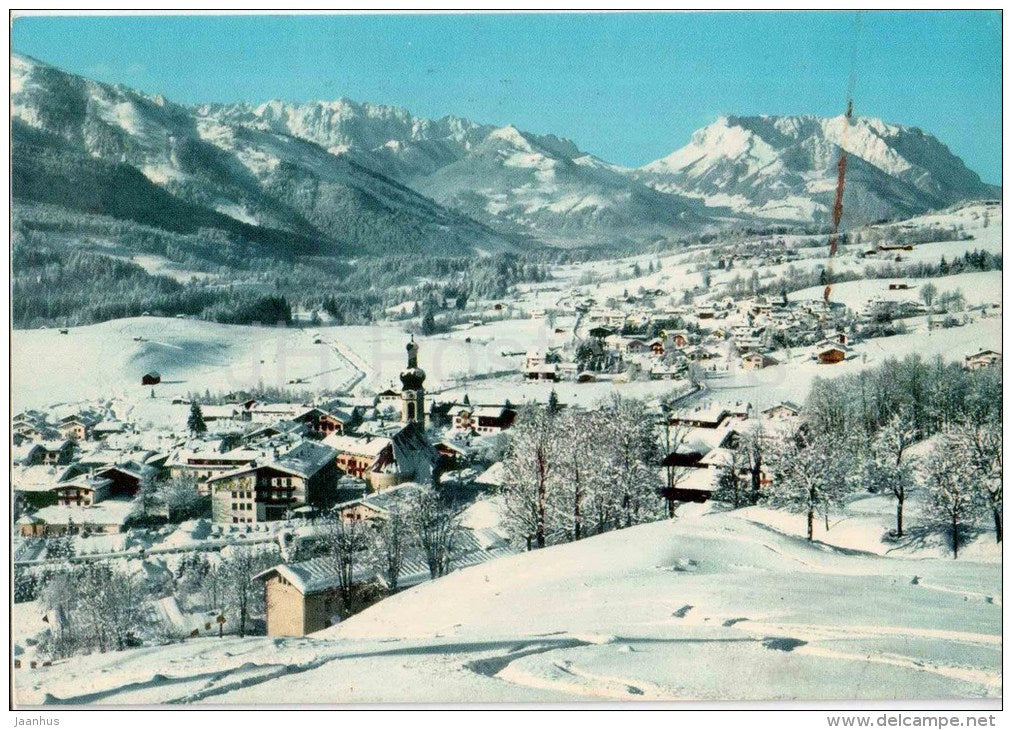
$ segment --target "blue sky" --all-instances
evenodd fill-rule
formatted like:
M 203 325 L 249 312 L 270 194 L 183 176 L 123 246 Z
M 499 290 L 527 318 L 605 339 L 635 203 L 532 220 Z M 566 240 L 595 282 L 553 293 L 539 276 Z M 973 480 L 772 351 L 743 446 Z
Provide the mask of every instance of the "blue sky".
M 853 53 L 856 59 L 855 113 L 920 127 L 937 136 L 988 182 L 1001 183 L 1001 21 L 999 12 L 862 12 L 857 32 L 854 12 L 758 13 L 393 15 L 348 16 L 18 17 L 12 26 L 12 48 L 71 71 L 104 81 L 122 83 L 181 102 L 333 99 L 339 97 L 404 106 L 419 117 L 454 115 L 568 137 L 584 149 L 618 164 L 641 165 L 686 144 L 691 132 L 722 114 L 842 114 Z

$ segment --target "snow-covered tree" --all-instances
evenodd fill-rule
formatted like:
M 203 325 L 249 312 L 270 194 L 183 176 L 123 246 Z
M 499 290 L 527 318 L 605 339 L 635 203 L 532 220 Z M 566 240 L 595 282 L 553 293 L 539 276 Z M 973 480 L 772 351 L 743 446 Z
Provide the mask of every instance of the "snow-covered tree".
M 862 478 L 866 486 L 872 491 L 891 494 L 897 500 L 895 533 L 898 538 L 904 535 L 904 506 L 910 489 L 914 482 L 913 474 L 909 460 L 904 460 L 905 451 L 916 441 L 916 432 L 912 418 L 907 411 L 899 411 L 878 431 L 864 462 Z
M 554 474 L 551 497 L 548 503 L 551 511 L 550 519 L 567 540 L 578 540 L 590 534 L 589 516 L 591 496 L 603 491 L 606 421 L 599 411 L 583 411 L 571 409 L 557 415 L 554 425 L 556 433 L 564 435 L 559 440 L 557 453 L 558 467 Z
M 929 515 L 939 527 L 948 533 L 954 558 L 958 558 L 959 547 L 965 538 L 965 532 L 975 524 L 980 516 L 982 503 L 971 478 L 971 468 L 967 461 L 967 455 L 952 432 L 944 431 L 928 456 L 926 463 L 925 487 L 928 493 L 927 511 Z
M 43 594 L 43 604 L 57 615 L 57 628 L 45 643 L 45 650 L 55 657 L 66 657 L 79 652 L 120 650 L 127 647 L 131 641 L 155 630 L 146 603 L 152 597 L 138 576 L 114 568 L 110 563 L 94 561 L 75 565 L 51 577 Z
M 167 508 L 169 521 L 182 521 L 198 515 L 204 499 L 198 491 L 196 478 L 192 475 L 184 475 L 172 478 L 159 483 L 156 492 L 156 500 Z
M 158 493 L 159 485 L 157 478 L 157 470 L 149 466 L 142 468 L 136 500 L 136 510 L 146 518 L 151 516 L 154 511 L 160 504 Z
M 461 528 L 459 512 L 446 502 L 434 487 L 423 487 L 411 503 L 410 524 L 413 540 L 423 553 L 430 572 L 430 577 L 434 579 L 449 572 L 456 549 Z
M 1003 497 L 1002 476 L 1002 427 L 999 419 L 993 418 L 980 422 L 964 421 L 955 425 L 950 434 L 969 468 L 968 477 L 978 496 L 992 517 L 997 543 L 1002 541 L 1003 528 L 1002 519 Z
M 661 517 L 661 501 L 659 497 L 663 484 L 660 471 L 657 466 L 660 462 L 660 449 L 655 427 L 655 417 L 642 401 L 614 396 L 602 411 L 610 427 L 608 433 L 608 479 L 621 510 L 622 526 L 627 527 Z
M 389 510 L 385 517 L 377 524 L 374 534 L 375 541 L 374 554 L 374 561 L 379 571 L 386 581 L 389 591 L 396 592 L 398 587 L 398 580 L 402 570 L 404 562 L 405 552 L 410 540 L 409 527 L 409 521 L 407 513 L 398 506 L 394 505 Z
M 329 555 L 337 561 L 340 592 L 345 608 L 350 607 L 355 581 L 355 570 L 357 566 L 364 565 L 368 556 L 367 551 L 371 537 L 366 526 L 360 521 L 346 520 L 339 515 L 324 525 L 323 532 Z
M 240 637 L 245 636 L 252 627 L 252 621 L 263 616 L 264 610 L 264 592 L 262 586 L 252 580 L 255 575 L 279 563 L 280 559 L 277 547 L 229 546 L 227 553 L 223 552 L 217 576 L 220 581 L 221 599 L 223 611 L 227 624 L 235 626 Z
M 546 547 L 548 537 L 548 504 L 550 483 L 558 466 L 559 443 L 554 427 L 554 415 L 541 406 L 530 406 L 523 411 L 511 432 L 504 460 L 505 478 L 502 487 L 505 526 L 511 535 L 524 541 L 529 549 Z
M 840 504 L 849 487 L 848 459 L 830 437 L 800 435 L 779 439 L 771 455 L 772 482 L 765 491 L 764 497 L 771 505 L 788 509 L 806 515 L 808 541 L 814 540 L 814 520 L 819 513 L 825 514 L 827 525 L 830 510 Z

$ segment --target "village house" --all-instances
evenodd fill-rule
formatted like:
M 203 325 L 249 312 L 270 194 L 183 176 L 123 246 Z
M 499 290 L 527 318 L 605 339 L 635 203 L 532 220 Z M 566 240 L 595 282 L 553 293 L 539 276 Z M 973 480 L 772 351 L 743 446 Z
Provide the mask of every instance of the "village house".
M 742 368 L 746 370 L 758 370 L 778 363 L 775 359 L 762 353 L 753 351 L 748 353 L 742 357 Z
M 849 348 L 845 345 L 839 344 L 828 344 L 824 343 L 817 346 L 815 356 L 821 364 L 833 364 L 841 362 L 846 358 L 849 352 Z
M 524 373 L 526 379 L 533 380 L 545 380 L 554 381 L 558 380 L 558 368 L 557 364 L 548 362 L 545 354 L 538 350 L 532 350 L 527 353 L 525 358 Z
M 401 398 L 400 393 L 391 388 L 387 388 L 376 395 L 375 407 L 381 410 L 392 407 L 399 410 Z
M 82 475 L 66 482 L 58 483 L 55 488 L 56 504 L 60 506 L 80 506 L 87 507 L 105 500 L 109 495 L 112 482 L 109 478 Z
M 90 438 L 93 426 L 97 423 L 97 419 L 78 415 L 73 415 L 62 418 L 57 427 L 61 434 L 66 438 L 71 440 L 82 441 Z
M 55 537 L 71 534 L 113 534 L 121 532 L 135 506 L 132 500 L 114 500 L 110 499 L 90 506 L 64 505 L 54 505 L 42 508 L 32 515 L 23 515 L 16 523 L 17 533 L 24 537 Z
M 92 437 L 97 440 L 103 440 L 107 438 L 119 435 L 127 432 L 127 425 L 119 421 L 107 419 L 99 422 L 92 429 Z
M 305 410 L 289 419 L 294 422 L 306 424 L 312 432 L 325 436 L 335 433 L 340 434 L 352 426 L 355 420 L 353 414 L 334 410 L 326 411 L 316 406 Z
M 336 461 L 337 467 L 344 473 L 366 481 L 371 491 L 379 491 L 397 484 L 397 477 L 394 460 L 393 441 L 388 438 L 368 435 L 358 436 L 332 434 L 324 439 L 322 443 L 337 451 Z
M 235 449 L 223 453 L 212 451 L 195 451 L 181 450 L 173 453 L 166 462 L 165 466 L 171 479 L 191 475 L 201 483 L 200 490 L 203 495 L 207 493 L 206 482 L 213 477 L 255 464 L 257 460 L 263 458 L 262 451 L 247 449 Z
M 109 497 L 134 497 L 139 490 L 144 466 L 133 462 L 129 462 L 125 464 L 112 466 L 102 469 L 96 470 L 95 476 L 110 480 L 109 491 Z
M 40 443 L 41 450 L 38 454 L 39 459 L 38 463 L 49 465 L 61 465 L 71 463 L 75 449 L 74 441 L 68 439 L 61 441 L 45 441 Z
M 992 350 L 982 350 L 964 358 L 964 367 L 968 370 L 978 370 L 994 366 L 1001 362 L 1001 354 Z
M 335 500 L 338 474 L 335 450 L 325 445 L 306 441 L 274 461 L 258 466 L 249 466 L 208 479 L 207 484 L 212 496 L 212 519 L 222 524 L 255 523 L 285 519 L 292 509 L 302 506 L 324 507 Z
M 417 483 L 407 482 L 381 492 L 372 494 L 337 505 L 335 509 L 343 520 L 347 522 L 367 522 L 386 518 L 391 509 L 398 508 L 409 510 L 412 500 L 416 498 L 421 488 Z
M 800 416 L 801 412 L 801 407 L 790 401 L 782 401 L 782 402 L 768 408 L 764 409 L 761 413 L 764 418 L 774 420 L 783 420 L 796 418 Z
M 516 418 L 517 414 L 513 409 L 497 405 L 480 405 L 476 406 L 464 405 L 451 407 L 449 414 L 452 419 L 452 430 L 463 431 L 472 431 L 479 434 L 487 434 L 498 433 L 511 427 Z
M 325 557 L 301 562 L 277 565 L 252 577 L 264 583 L 267 636 L 303 636 L 325 629 L 340 620 L 338 613 L 340 608 L 341 566 L 335 558 Z M 479 564 L 486 561 L 515 553 L 500 537 L 487 531 L 475 531 L 463 529 L 457 539 L 452 566 L 454 570 Z M 397 584 L 398 590 L 414 586 L 430 579 L 430 570 L 421 552 L 410 549 L 405 555 Z M 375 585 L 378 599 L 389 589 L 382 576 L 372 566 L 358 566 L 352 574 L 352 585 L 359 587 Z

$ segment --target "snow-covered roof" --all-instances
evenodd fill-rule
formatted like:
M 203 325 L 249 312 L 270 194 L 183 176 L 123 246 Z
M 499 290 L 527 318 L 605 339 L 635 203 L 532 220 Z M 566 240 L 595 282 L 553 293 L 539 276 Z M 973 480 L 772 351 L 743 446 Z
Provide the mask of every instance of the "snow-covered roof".
M 57 505 L 41 508 L 35 514 L 36 518 L 48 524 L 67 524 L 71 521 L 78 525 L 122 525 L 133 511 L 135 506 L 132 500 L 107 500 L 91 506 L 65 506 Z
M 341 453 L 346 453 L 354 455 L 375 458 L 386 448 L 391 444 L 390 439 L 383 437 L 360 437 L 336 433 L 328 435 L 321 443 Z
M 53 466 L 40 464 L 29 466 L 17 466 L 13 468 L 11 475 L 11 482 L 14 489 L 20 491 L 49 491 L 62 482 L 72 477 L 77 469 L 72 466 Z
M 487 469 L 474 480 L 476 484 L 492 486 L 501 486 L 505 476 L 505 465 L 501 462 L 496 462 Z
M 336 459 L 337 451 L 329 446 L 309 441 L 304 441 L 275 461 L 271 465 L 294 473 L 305 478 L 311 477 Z

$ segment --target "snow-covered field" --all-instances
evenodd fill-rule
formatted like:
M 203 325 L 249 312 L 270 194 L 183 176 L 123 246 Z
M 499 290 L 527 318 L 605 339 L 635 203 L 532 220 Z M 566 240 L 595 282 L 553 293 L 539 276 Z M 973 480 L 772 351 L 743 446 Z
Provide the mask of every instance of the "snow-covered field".
M 892 504 L 873 496 L 851 504 L 813 546 L 802 540 L 803 517 L 757 509 L 713 514 L 698 506 L 683 507 L 679 518 L 610 533 L 576 543 L 492 561 L 398 594 L 337 626 L 304 639 L 206 638 L 169 645 L 80 658 L 14 674 L 18 704 L 203 702 L 221 704 L 643 700 L 1001 698 L 1001 556 L 986 534 L 956 562 L 938 544 L 889 550 L 881 540 Z

